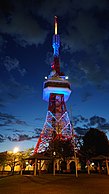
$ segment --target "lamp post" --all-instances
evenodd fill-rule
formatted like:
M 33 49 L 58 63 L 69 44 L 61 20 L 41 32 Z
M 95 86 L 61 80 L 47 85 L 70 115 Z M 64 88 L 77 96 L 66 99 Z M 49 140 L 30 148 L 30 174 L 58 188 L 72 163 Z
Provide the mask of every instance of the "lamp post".
M 77 162 L 77 157 L 76 152 L 75 141 L 74 144 L 74 155 L 75 167 L 76 173 L 75 171 L 76 175 L 75 173 L 76 177 L 78 177 L 78 173 L 77 166 L 78 165 Z
M 75 168 L 76 172 L 75 173 L 76 177 L 78 177 L 78 173 L 77 164 L 78 166 L 77 160 L 77 156 L 76 152 L 77 150 L 76 146 L 74 132 L 73 121 L 72 110 L 72 106 L 71 108 L 71 114 L 72 126 L 72 130 L 73 140 L 74 152 L 74 156 Z
M 55 160 L 56 152 L 54 150 L 53 154 L 54 158 L 53 159 L 53 175 L 55 175 Z

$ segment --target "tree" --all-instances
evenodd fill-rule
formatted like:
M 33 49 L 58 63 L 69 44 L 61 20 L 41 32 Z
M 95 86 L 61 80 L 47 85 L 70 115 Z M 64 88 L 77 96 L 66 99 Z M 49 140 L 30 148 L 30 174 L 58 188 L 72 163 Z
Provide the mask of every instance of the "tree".
M 85 135 L 83 138 L 83 143 L 80 149 L 81 156 L 88 160 L 89 159 L 92 157 L 100 155 L 105 155 L 106 157 L 109 153 L 109 143 L 107 137 L 105 133 L 97 129 L 93 128 L 91 128 Z
M 46 153 L 46 154 L 52 157 L 59 158 L 64 160 L 64 161 L 69 157 L 73 156 L 74 154 L 74 150 L 73 145 L 71 141 L 72 140 L 68 140 L 64 141 L 60 139 L 56 139 L 50 142 L 47 152 Z
M 52 172 L 52 170 L 54 174 L 56 172 L 53 170 L 55 165 L 55 160 L 58 159 L 59 159 L 59 170 L 66 170 L 66 164 L 67 166 L 66 160 L 74 155 L 74 148 L 73 144 L 71 140 L 63 140 L 60 138 L 54 138 L 49 144 L 49 146 L 46 152 L 45 151 L 45 155 L 50 157 L 51 159 L 48 165 L 48 172 Z
M 7 153 L 7 159 L 6 164 L 10 166 L 11 168 L 11 173 L 14 174 L 14 169 L 17 164 L 18 166 L 18 157 L 19 151 L 18 153 L 14 153 L 10 151 L 8 152 Z
M 7 152 L 7 157 L 6 164 L 10 166 L 11 168 L 11 173 L 14 174 L 14 170 L 15 166 L 20 165 L 21 170 L 21 174 L 22 174 L 22 170 L 26 168 L 26 159 L 28 159 L 30 157 L 31 153 L 33 150 L 33 148 L 31 148 L 24 151 L 22 151 L 15 153 L 11 152 Z
M 27 151 L 19 152 L 18 159 L 21 170 L 21 176 L 22 174 L 22 170 L 24 169 L 25 171 L 26 165 L 26 161 L 25 163 L 26 159 L 28 159 L 29 158 L 31 154 L 34 149 L 33 147 L 26 150 Z
M 2 173 L 4 170 L 4 168 L 6 164 L 7 158 L 7 152 L 4 152 L 0 153 L 0 166 L 2 166 Z

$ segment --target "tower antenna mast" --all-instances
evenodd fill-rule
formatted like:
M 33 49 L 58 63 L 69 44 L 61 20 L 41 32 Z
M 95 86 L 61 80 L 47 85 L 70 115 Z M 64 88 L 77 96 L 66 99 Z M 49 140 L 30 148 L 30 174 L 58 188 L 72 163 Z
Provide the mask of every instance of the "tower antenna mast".
M 59 55 L 60 41 L 60 37 L 57 32 L 57 17 L 56 15 L 54 19 L 55 29 L 55 34 L 53 36 L 53 43 L 52 44 L 54 51 L 53 53 L 54 59 L 52 66 L 52 70 L 53 68 L 59 76 L 60 74 L 60 68 L 59 59 Z
M 55 35 L 57 35 L 57 16 L 55 16 Z

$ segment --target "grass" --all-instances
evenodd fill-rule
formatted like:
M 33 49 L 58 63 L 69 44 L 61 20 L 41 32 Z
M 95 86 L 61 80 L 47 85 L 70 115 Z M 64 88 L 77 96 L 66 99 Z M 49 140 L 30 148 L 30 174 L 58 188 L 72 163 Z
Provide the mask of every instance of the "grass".
M 34 177 L 35 176 L 24 176 L 16 175 L 0 179 L 0 194 L 109 194 L 109 176 L 105 175 L 92 174 L 90 175 L 84 174 L 80 174 L 78 178 L 75 177 L 75 175 L 70 175 L 72 174 L 66 175 L 55 175 L 55 176 L 45 174 L 47 175 L 42 175 Z

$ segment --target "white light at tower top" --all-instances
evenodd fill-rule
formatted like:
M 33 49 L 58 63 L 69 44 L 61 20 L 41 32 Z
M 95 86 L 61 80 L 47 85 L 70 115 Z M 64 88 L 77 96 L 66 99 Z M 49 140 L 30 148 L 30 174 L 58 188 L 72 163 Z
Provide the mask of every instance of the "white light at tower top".
M 55 16 L 55 35 L 57 35 L 57 16 Z

